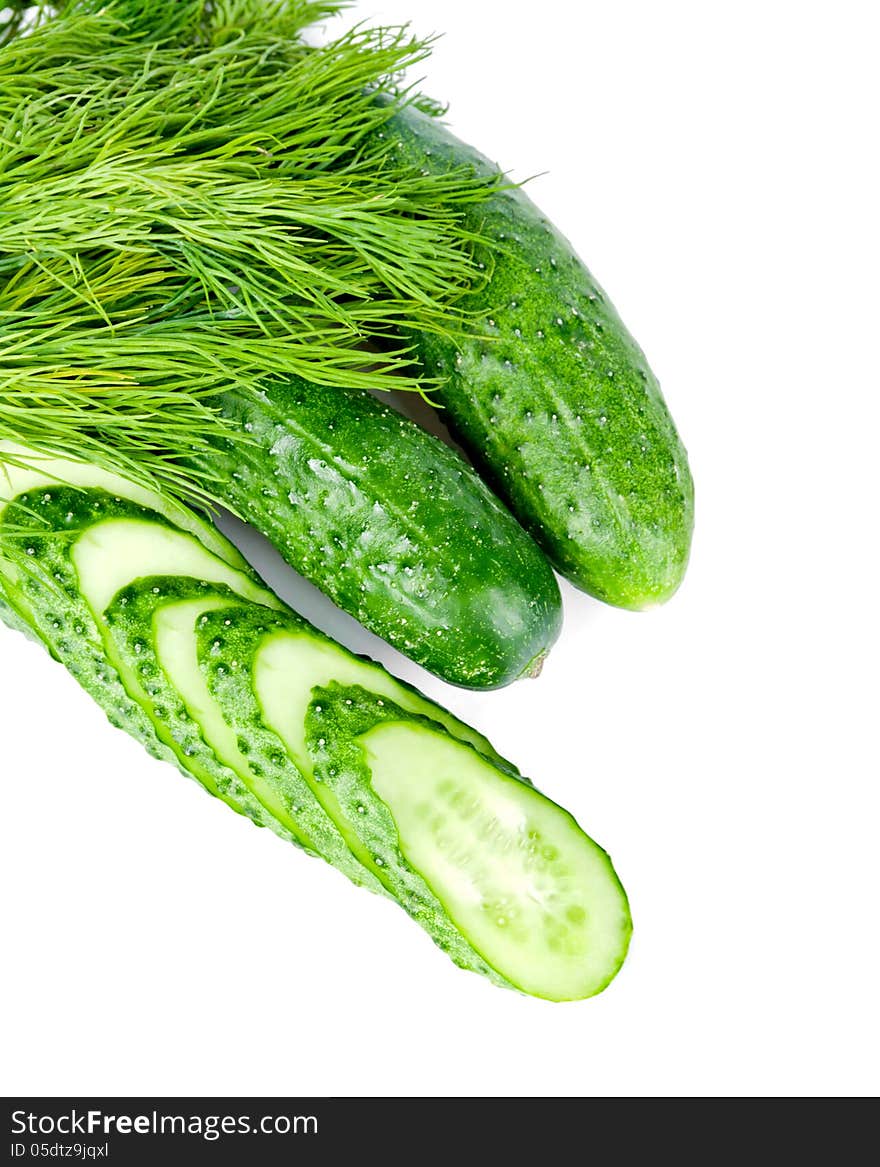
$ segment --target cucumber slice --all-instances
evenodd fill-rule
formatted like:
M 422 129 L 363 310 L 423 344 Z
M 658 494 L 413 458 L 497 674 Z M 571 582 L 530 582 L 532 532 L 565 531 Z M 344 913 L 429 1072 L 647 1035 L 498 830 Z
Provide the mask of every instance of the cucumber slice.
M 125 726 L 156 756 L 172 762 L 239 813 L 244 813 L 261 825 L 277 823 L 252 796 L 236 774 L 205 749 L 174 693 L 163 687 L 157 666 L 149 661 L 149 624 L 143 621 L 124 618 L 129 595 L 108 616 L 105 611 L 119 591 L 156 568 L 170 575 L 196 574 L 279 608 L 281 601 L 259 586 L 249 569 L 239 570 L 207 549 L 189 530 L 176 529 L 165 517 L 126 496 L 126 483 L 116 483 L 117 492 L 45 484 L 21 495 L 3 512 L 13 529 L 28 522 L 36 532 L 23 538 L 4 532 L 7 550 L 19 549 L 19 587 L 28 598 L 36 629 L 49 648 L 102 704 L 114 725 Z M 80 474 L 74 463 L 70 477 Z
M 631 927 L 627 900 L 607 854 L 584 834 L 572 816 L 532 788 L 491 766 L 486 759 L 429 725 L 386 721 L 360 737 L 374 790 L 387 806 L 396 825 L 401 854 L 430 887 L 450 917 L 474 947 L 506 980 L 527 993 L 557 1001 L 585 998 L 599 992 L 610 982 L 625 958 Z
M 151 622 L 158 661 L 217 757 L 237 774 L 263 809 L 312 855 L 320 855 L 343 871 L 354 883 L 380 890 L 377 880 L 356 859 L 333 820 L 325 814 L 310 785 L 276 739 L 267 747 L 254 749 L 253 726 L 236 727 L 209 687 L 208 675 L 219 668 L 236 672 L 239 666 L 236 660 L 220 659 L 220 629 L 227 630 L 240 610 L 228 597 L 217 596 L 206 601 L 198 599 L 168 604 L 157 609 Z M 203 669 L 199 657 L 200 639 L 210 645 L 206 652 L 214 668 Z
M 208 691 L 198 666 L 195 630 L 197 619 L 219 608 L 229 608 L 229 596 L 214 595 L 206 598 L 168 603 L 156 610 L 152 618 L 152 637 L 157 661 L 190 717 L 200 728 L 205 741 L 219 759 L 240 776 L 249 772 L 248 763 L 239 750 L 235 736 L 223 719 L 222 714 Z M 298 831 L 292 830 L 292 834 L 305 844 Z M 269 805 L 270 813 L 276 808 Z M 277 809 L 284 812 L 279 803 Z
M 292 632 L 281 632 L 266 639 L 261 645 L 255 659 L 253 685 L 266 721 L 281 737 L 291 755 L 304 770 L 310 769 L 304 726 L 305 716 L 315 687 L 331 683 L 360 686 L 395 702 L 406 710 L 432 718 L 440 723 L 452 734 L 515 773 L 515 768 L 498 754 L 485 737 L 415 690 L 403 684 L 374 662 L 355 656 L 306 625 Z
M 80 590 L 77 575 L 70 558 L 72 543 L 92 523 L 112 515 L 140 513 L 140 508 L 119 497 L 43 484 L 39 490 L 17 496 L 11 505 L 0 505 L 0 550 L 7 591 L 20 618 L 26 620 L 54 658 L 59 660 L 105 711 L 111 724 L 130 733 L 155 757 L 182 765 L 178 756 L 158 736 L 155 720 L 131 697 L 106 651 L 104 630 Z M 30 523 L 34 532 L 17 533 Z M 189 767 L 183 772 L 195 776 Z
M 164 606 L 188 601 L 201 608 L 216 604 L 227 607 L 234 597 L 227 589 L 221 594 L 203 582 L 177 577 L 147 577 L 121 590 L 103 616 L 126 682 L 130 685 L 133 676 L 151 701 L 151 712 L 164 738 L 171 741 L 179 762 L 185 758 L 187 770 L 211 793 L 223 799 L 234 809 L 250 818 L 256 825 L 270 827 L 289 841 L 303 846 L 303 841 L 288 831 L 270 815 L 253 795 L 235 768 L 213 750 L 198 721 L 192 717 L 183 700 L 181 693 L 158 659 L 152 627 L 154 613 Z
M 393 896 L 459 965 L 536 996 L 555 1001 L 581 999 L 599 993 L 616 974 L 625 957 L 632 927 L 627 900 L 607 854 L 586 836 L 572 817 L 526 782 L 497 767 L 471 747 L 450 737 L 438 723 L 414 715 L 362 688 L 333 685 L 315 689 L 306 717 L 306 737 L 316 779 L 332 789 L 336 810 L 372 857 L 374 870 Z
M 276 598 L 255 585 L 248 575 L 231 567 L 213 555 L 195 537 L 145 518 L 114 518 L 95 523 L 80 536 L 71 549 L 71 559 L 77 574 L 80 592 L 90 609 L 102 638 L 107 658 L 115 669 L 129 695 L 151 717 L 158 739 L 175 754 L 178 761 L 212 793 L 226 801 L 236 810 L 242 810 L 235 793 L 217 784 L 212 767 L 206 767 L 200 758 L 187 755 L 170 725 L 168 707 L 157 704 L 145 687 L 135 665 L 120 650 L 103 615 L 113 598 L 126 584 L 150 574 L 203 577 L 206 582 L 223 584 L 257 602 L 266 595 L 277 606 Z
M 77 487 L 83 494 L 99 492 L 118 499 L 123 498 L 166 519 L 176 527 L 193 535 L 209 550 L 223 561 L 240 570 L 249 570 L 247 563 L 234 546 L 214 528 L 192 511 L 168 501 L 156 494 L 92 465 L 44 456 L 10 442 L 0 442 L 0 454 L 21 459 L 21 466 L 4 461 L 0 473 L 0 521 L 9 503 L 22 495 L 56 490 L 60 487 Z
M 280 603 L 274 595 L 254 583 L 249 575 L 228 565 L 210 552 L 192 535 L 150 521 L 149 512 L 145 512 L 145 519 L 111 519 L 92 525 L 74 544 L 71 557 L 77 572 L 81 591 L 96 614 L 102 614 L 117 593 L 134 580 L 148 576 L 178 575 L 225 585 L 246 599 L 274 609 L 280 608 Z
M 316 851 L 344 869 L 355 882 L 367 882 L 376 890 L 382 890 L 371 854 L 365 851 L 356 833 L 352 832 L 331 788 L 316 779 L 306 741 L 304 723 L 314 687 L 340 678 L 349 683 L 358 683 L 445 722 L 450 732 L 461 736 L 506 766 L 486 739 L 413 690 L 395 680 L 379 665 L 353 656 L 290 612 L 280 615 L 251 607 L 238 606 L 205 614 L 198 625 L 198 657 L 207 688 L 253 768 L 255 760 L 260 770 L 260 784 L 287 789 L 296 809 L 296 818 L 304 822 L 311 803 L 318 803 L 318 818 L 309 819 L 309 829 Z M 363 870 L 352 871 L 337 852 L 342 838 Z M 261 800 L 260 786 L 251 786 Z M 296 776 L 296 789 L 291 788 L 292 775 Z

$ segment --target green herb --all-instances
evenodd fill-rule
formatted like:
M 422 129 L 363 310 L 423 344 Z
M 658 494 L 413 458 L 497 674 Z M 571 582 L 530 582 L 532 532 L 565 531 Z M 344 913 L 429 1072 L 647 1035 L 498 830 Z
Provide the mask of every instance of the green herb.
M 309 47 L 302 34 L 314 20 L 339 11 L 340 3 L 264 3 L 257 0 L 169 4 L 162 0 L 81 0 L 40 12 L 28 35 L 18 35 L 21 5 L 14 5 L 0 40 L 0 439 L 95 462 L 176 497 L 212 498 L 212 485 L 178 463 L 225 429 L 212 400 L 230 385 L 257 393 L 268 377 L 296 373 L 325 386 L 421 390 L 431 387 L 414 376 L 398 325 L 452 336 L 469 328 L 458 301 L 483 278 L 472 259 L 473 229 L 464 225 L 465 214 L 495 186 L 465 170 L 437 176 L 398 159 L 382 138 L 381 125 L 414 95 L 399 89 L 401 73 L 425 58 L 430 46 L 400 29 L 356 29 L 320 48 Z M 365 344 L 379 340 L 382 352 L 365 357 Z

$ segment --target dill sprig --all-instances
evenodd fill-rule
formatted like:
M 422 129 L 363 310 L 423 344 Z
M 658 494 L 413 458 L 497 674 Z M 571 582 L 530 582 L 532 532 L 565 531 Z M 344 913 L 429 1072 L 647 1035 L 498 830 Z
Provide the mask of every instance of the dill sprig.
M 164 0 L 71 1 L 41 12 L 26 36 L 10 26 L 0 38 L 0 440 L 94 461 L 172 496 L 213 498 L 212 485 L 180 465 L 196 450 L 230 434 L 214 408 L 214 397 L 231 387 L 258 393 L 271 378 L 294 373 L 330 387 L 426 390 L 412 370 L 398 326 L 455 333 L 468 327 L 457 303 L 479 278 L 462 212 L 492 188 L 467 172 L 432 177 L 396 159 L 377 131 L 410 92 L 400 89 L 402 74 L 426 58 L 431 45 L 400 28 L 357 28 L 321 47 L 308 46 L 302 35 L 314 20 L 335 13 L 342 4 L 243 0 L 169 4 Z M 365 360 L 364 345 L 379 340 L 381 351 Z

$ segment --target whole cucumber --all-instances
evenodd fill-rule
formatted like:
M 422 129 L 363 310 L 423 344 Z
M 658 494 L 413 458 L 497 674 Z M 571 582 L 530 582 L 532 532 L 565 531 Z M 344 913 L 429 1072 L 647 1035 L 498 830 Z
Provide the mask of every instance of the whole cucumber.
M 251 446 L 221 442 L 198 466 L 217 482 L 217 491 L 237 513 L 264 533 L 290 565 L 365 626 L 430 671 L 456 685 L 487 690 L 537 672 L 561 627 L 561 598 L 552 569 L 538 546 L 457 452 L 362 390 L 345 392 L 296 379 L 273 383 L 261 399 L 231 391 L 221 399 L 220 409 L 235 428 L 250 435 Z
M 464 301 L 477 320 L 473 337 L 463 345 L 439 335 L 414 334 L 415 351 L 426 373 L 443 381 L 437 395 L 448 421 L 497 489 L 565 577 L 597 598 L 625 608 L 641 609 L 666 600 L 679 586 L 687 566 L 693 525 L 693 485 L 685 451 L 653 373 L 610 302 L 572 248 L 520 188 L 506 188 L 470 210 L 470 226 L 488 242 L 480 255 L 489 275 L 484 286 Z M 467 166 L 484 175 L 498 172 L 487 159 L 451 135 L 438 121 L 410 107 L 393 116 L 382 129 L 398 156 L 433 174 Z

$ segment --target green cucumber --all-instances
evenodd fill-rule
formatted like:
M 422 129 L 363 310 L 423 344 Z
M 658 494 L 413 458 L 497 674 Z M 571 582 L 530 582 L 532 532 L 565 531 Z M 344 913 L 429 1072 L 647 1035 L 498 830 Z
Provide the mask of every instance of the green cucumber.
M 46 476 L 13 470 L 0 485 L 0 617 L 33 632 L 107 711 L 112 720 L 238 811 L 335 865 L 354 882 L 395 899 L 458 964 L 509 987 L 552 1000 L 579 999 L 600 991 L 615 974 L 625 956 L 630 928 L 627 901 L 609 860 L 564 811 L 536 791 L 475 731 L 373 663 L 349 654 L 280 603 L 221 537 L 195 516 L 181 515 L 119 478 L 92 480 L 85 468 L 56 461 Z
M 290 565 L 364 625 L 407 656 L 449 682 L 468 688 L 492 689 L 537 672 L 561 627 L 561 599 L 553 571 L 538 547 L 462 458 L 419 426 L 363 391 L 343 392 L 297 379 L 274 383 L 261 398 L 230 392 L 219 401 L 220 410 L 237 430 L 249 433 L 253 445 L 223 443 L 197 461 L 197 468 L 217 482 L 217 490 L 228 505 L 267 536 Z
M 411 338 L 424 373 L 441 381 L 437 396 L 448 422 L 524 526 L 533 534 L 561 574 L 592 595 L 623 608 L 642 609 L 666 600 L 678 588 L 687 566 L 693 525 L 693 485 L 684 448 L 647 361 L 606 296 L 572 248 L 521 189 L 503 189 L 468 212 L 470 226 L 487 240 L 478 257 L 491 273 L 483 287 L 465 298 L 464 307 L 475 315 L 474 337 L 460 344 L 447 337 L 418 332 Z M 480 174 L 498 173 L 487 159 L 449 133 L 438 121 L 410 106 L 392 116 L 380 133 L 392 141 L 398 160 L 420 164 L 427 175 L 467 166 Z

